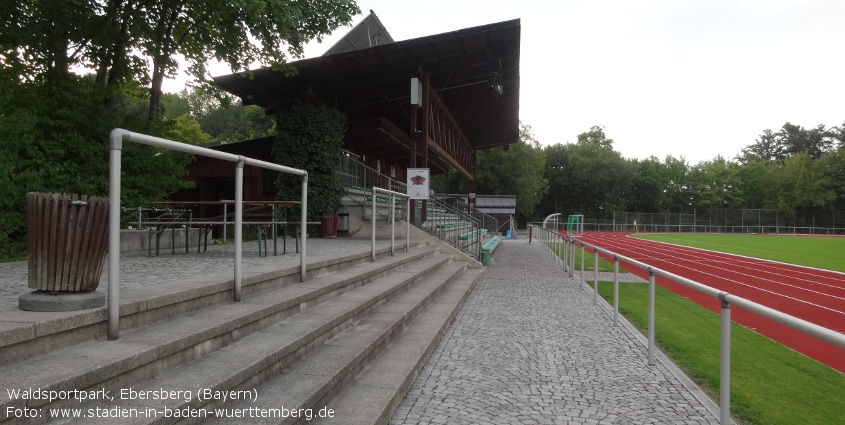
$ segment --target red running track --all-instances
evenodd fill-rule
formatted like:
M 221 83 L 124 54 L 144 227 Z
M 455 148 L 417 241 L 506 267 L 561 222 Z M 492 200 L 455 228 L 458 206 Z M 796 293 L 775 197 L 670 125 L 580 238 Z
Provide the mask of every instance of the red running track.
M 586 242 L 666 271 L 744 298 L 841 333 L 845 333 L 845 274 L 797 266 L 758 259 L 627 237 L 626 233 L 602 232 L 588 232 L 580 239 Z M 734 308 L 731 315 L 734 321 L 831 367 L 845 374 L 845 350 L 739 308 Z M 655 283 L 715 312 L 720 313 L 720 304 L 718 300 L 658 276 Z M 647 280 L 649 275 L 646 271 L 620 261 L 625 269 Z

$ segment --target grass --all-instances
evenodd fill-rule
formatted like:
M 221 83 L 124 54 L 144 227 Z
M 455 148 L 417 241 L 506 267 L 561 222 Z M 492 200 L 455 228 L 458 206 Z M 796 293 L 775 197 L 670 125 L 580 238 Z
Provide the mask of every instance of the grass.
M 845 375 L 737 324 L 732 324 L 731 411 L 734 416 L 747 424 L 845 424 Z M 657 345 L 714 399 L 719 400 L 720 316 L 687 299 L 657 286 L 656 295 L 655 333 Z M 648 285 L 624 283 L 620 285 L 620 312 L 641 330 L 647 329 L 647 313 Z M 599 294 L 613 304 L 613 287 L 611 282 L 599 282 Z
M 845 237 L 826 237 L 771 235 L 717 234 L 641 234 L 634 236 L 639 238 L 747 256 L 824 269 L 845 272 Z

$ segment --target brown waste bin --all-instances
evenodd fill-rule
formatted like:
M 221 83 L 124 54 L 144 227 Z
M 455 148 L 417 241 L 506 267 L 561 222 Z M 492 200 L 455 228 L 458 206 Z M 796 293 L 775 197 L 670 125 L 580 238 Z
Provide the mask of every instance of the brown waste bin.
M 29 255 L 28 268 L 28 286 L 36 290 L 56 292 L 71 292 L 92 291 L 97 288 L 104 265 L 104 261 L 108 248 L 108 198 L 71 194 L 32 193 L 27 193 L 27 222 Z
M 323 238 L 337 238 L 337 236 L 339 217 L 336 215 L 322 215 L 321 218 L 322 231 L 323 233 Z

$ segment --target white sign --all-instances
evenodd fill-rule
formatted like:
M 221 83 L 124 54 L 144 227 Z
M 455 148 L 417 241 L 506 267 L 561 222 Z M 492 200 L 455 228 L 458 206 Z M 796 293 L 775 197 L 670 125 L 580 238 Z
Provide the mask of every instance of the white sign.
M 412 199 L 422 199 L 426 200 L 429 199 L 430 171 L 428 168 L 409 168 L 407 171 L 407 194 Z

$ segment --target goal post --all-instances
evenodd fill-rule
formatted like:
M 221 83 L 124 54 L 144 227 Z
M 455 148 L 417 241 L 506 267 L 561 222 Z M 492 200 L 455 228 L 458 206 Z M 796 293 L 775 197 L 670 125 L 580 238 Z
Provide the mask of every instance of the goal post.
M 584 232 L 584 216 L 580 214 L 576 214 L 574 215 L 569 215 L 567 220 L 567 224 L 566 231 L 568 236 L 578 237 L 583 236 Z

